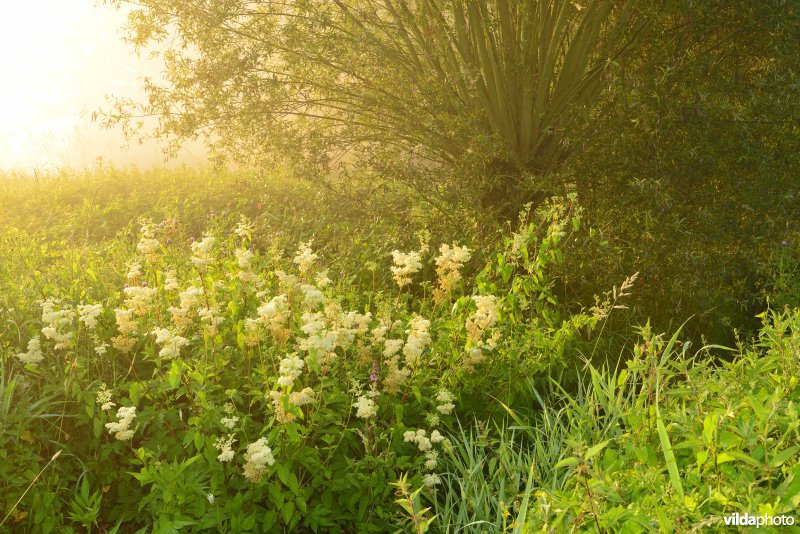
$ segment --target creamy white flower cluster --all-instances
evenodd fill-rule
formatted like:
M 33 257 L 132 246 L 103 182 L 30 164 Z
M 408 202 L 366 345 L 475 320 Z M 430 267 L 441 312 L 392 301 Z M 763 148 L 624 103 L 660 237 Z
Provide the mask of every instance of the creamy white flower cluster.
M 477 305 L 476 311 L 469 316 L 466 321 L 467 340 L 466 355 L 463 362 L 464 367 L 469 370 L 484 359 L 484 350 L 492 350 L 496 345 L 499 332 L 495 332 L 489 339 L 485 339 L 486 332 L 494 326 L 499 317 L 499 307 L 498 298 L 493 295 L 475 295 L 471 298 Z
M 432 472 L 436 468 L 439 456 L 438 452 L 433 445 L 446 443 L 446 439 L 439 431 L 434 429 L 429 435 L 424 429 L 419 429 L 415 431 L 411 430 L 405 432 L 403 436 L 405 442 L 415 443 L 419 451 L 425 454 L 424 466 L 429 473 L 423 476 L 423 483 L 430 487 L 440 483 L 440 478 L 437 474 Z
M 221 452 L 216 458 L 221 462 L 230 462 L 236 453 L 232 449 L 233 443 L 237 441 L 232 434 L 229 434 L 226 438 L 220 437 L 215 442 L 215 448 Z
M 409 322 L 406 332 L 408 336 L 403 349 L 406 365 L 412 368 L 417 367 L 421 362 L 421 356 L 427 346 L 431 341 L 431 337 L 429 333 L 430 321 L 418 315 L 414 315 Z
M 244 476 L 252 482 L 259 482 L 263 477 L 266 472 L 266 465 L 272 466 L 275 462 L 271 449 L 267 444 L 267 439 L 262 437 L 257 441 L 248 445 L 247 452 L 243 455 L 246 462 L 244 468 Z
M 234 234 L 243 240 L 248 241 L 251 237 L 255 229 L 255 225 L 244 215 L 241 215 L 239 222 L 234 230 Z
M 455 407 L 453 403 L 455 398 L 452 393 L 445 389 L 440 389 L 437 393 L 435 397 L 436 401 L 438 402 L 437 411 L 444 415 L 450 415 Z
M 189 340 L 176 334 L 168 328 L 155 328 L 152 333 L 156 335 L 156 344 L 161 345 L 159 356 L 163 358 L 173 359 L 179 357 L 181 348 L 189 344 Z
M 101 386 L 96 395 L 96 403 L 100 406 L 102 411 L 107 411 L 117 405 L 111 401 L 112 397 L 112 391 L 108 389 L 107 385 L 102 382 Z
M 16 357 L 25 365 L 36 365 L 43 360 L 44 357 L 41 348 L 40 339 L 37 337 L 29 339 L 26 352 L 16 354 Z
M 293 261 L 297 266 L 300 273 L 304 274 L 310 271 L 318 258 L 318 255 L 314 253 L 311 247 L 312 243 L 310 240 L 309 242 L 300 244 Z
M 278 383 L 285 388 L 291 387 L 300 376 L 305 365 L 304 361 L 298 357 L 296 353 L 292 353 L 283 358 L 280 363 L 279 368 L 280 377 L 278 379 Z
M 226 416 L 221 418 L 220 421 L 223 426 L 229 429 L 233 429 L 238 421 L 239 417 L 235 415 L 236 411 L 236 406 L 231 402 L 225 403 L 224 409 Z
M 93 304 L 88 305 L 79 305 L 78 307 L 79 321 L 83 323 L 88 330 L 94 330 L 98 324 L 98 317 L 102 314 L 103 308 L 101 304 Z
M 373 391 L 368 394 L 360 395 L 357 400 L 353 405 L 357 410 L 356 417 L 363 419 L 369 419 L 377 416 L 378 407 L 374 399 L 379 394 Z
M 295 415 L 286 410 L 286 405 L 300 407 L 313 403 L 315 400 L 314 392 L 309 386 L 300 391 L 292 391 L 296 381 L 300 377 L 305 366 L 305 362 L 294 353 L 291 353 L 281 360 L 279 368 L 280 375 L 278 379 L 278 385 L 281 390 L 275 391 L 271 391 L 268 395 L 271 399 L 276 416 L 276 420 L 280 423 L 289 423 L 296 419 Z
M 191 285 L 179 293 L 179 303 L 178 307 L 172 306 L 168 308 L 173 323 L 180 331 L 188 328 L 199 315 L 199 310 L 202 305 L 201 301 L 202 291 L 198 286 Z
M 62 350 L 71 346 L 73 341 L 73 331 L 67 331 L 72 325 L 75 314 L 75 310 L 64 308 L 58 309 L 58 302 L 49 299 L 42 302 L 42 315 L 41 319 L 44 326 L 41 330 L 42 334 L 46 338 L 55 342 L 55 350 Z
M 134 406 L 127 407 L 123 406 L 118 409 L 116 416 L 119 421 L 107 423 L 105 426 L 109 431 L 110 433 L 114 434 L 116 439 L 123 441 L 131 439 L 133 435 L 134 430 L 130 428 L 133 421 L 136 416 L 136 407 Z
M 237 249 L 235 252 L 237 263 L 239 270 L 236 275 L 239 280 L 246 283 L 256 282 L 257 278 L 253 270 L 252 263 L 255 255 L 250 249 Z
M 438 286 L 433 292 L 435 300 L 439 302 L 449 299 L 452 292 L 456 285 L 462 278 L 460 271 L 464 264 L 471 259 L 471 251 L 466 247 L 461 247 L 457 245 L 452 246 L 444 244 L 439 248 L 440 255 L 434 260 L 437 266 Z
M 216 239 L 213 235 L 206 233 L 201 240 L 192 242 L 191 247 L 192 255 L 191 260 L 194 265 L 199 268 L 204 268 L 213 262 L 214 258 L 212 254 Z
M 398 250 L 393 250 L 392 254 L 394 266 L 391 267 L 393 278 L 400 288 L 412 283 L 411 276 L 419 271 L 422 267 L 421 259 L 421 255 L 418 251 L 402 252 Z
M 152 263 L 156 261 L 160 254 L 161 244 L 155 237 L 155 227 L 151 222 L 147 221 L 141 226 L 140 232 L 141 234 L 140 240 L 137 245 L 137 251 L 143 255 L 144 255 L 147 261 Z

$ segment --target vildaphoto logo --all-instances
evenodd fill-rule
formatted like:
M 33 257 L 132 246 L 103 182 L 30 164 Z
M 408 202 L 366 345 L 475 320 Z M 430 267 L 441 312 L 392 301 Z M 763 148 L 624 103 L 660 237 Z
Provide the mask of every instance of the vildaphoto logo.
M 766 526 L 791 526 L 795 524 L 795 517 L 783 515 L 778 516 L 764 515 L 752 515 L 748 513 L 741 514 L 737 512 L 723 517 L 724 521 L 727 526 L 754 526 L 758 528 Z

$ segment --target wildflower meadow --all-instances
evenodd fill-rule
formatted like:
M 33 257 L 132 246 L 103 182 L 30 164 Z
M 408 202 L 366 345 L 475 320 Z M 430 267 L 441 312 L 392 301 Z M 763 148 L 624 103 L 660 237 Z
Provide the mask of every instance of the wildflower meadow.
M 216 533 L 611 534 L 729 532 L 800 532 L 800 20 L 800 1 L 791 0 L 38 0 L 6 3 L 0 18 L 3 57 L 0 90 L 0 533 L 133 534 Z
M 596 357 L 610 319 L 636 297 L 636 272 L 577 311 L 560 303 L 554 279 L 566 245 L 581 233 L 581 212 L 572 196 L 520 212 L 518 224 L 479 253 L 469 242 L 440 242 L 427 230 L 389 242 L 359 242 L 355 235 L 375 228 L 354 226 L 350 252 L 368 260 L 347 261 L 327 255 L 323 220 L 297 218 L 304 240 L 285 235 L 269 214 L 282 200 L 247 206 L 230 197 L 208 210 L 187 197 L 180 209 L 166 203 L 122 213 L 108 230 L 84 227 L 77 212 L 49 228 L 27 227 L 22 214 L 3 227 L 2 435 L 3 530 L 44 532 L 149 532 L 406 531 L 423 532 L 672 531 L 722 527 L 722 517 L 735 509 L 774 514 L 791 513 L 800 498 L 797 410 L 798 311 L 764 313 L 761 332 L 734 347 L 696 346 L 642 325 L 617 364 Z M 48 206 L 47 200 L 94 180 L 113 188 L 114 170 L 105 177 L 55 176 L 37 203 L 67 215 L 75 207 Z M 9 182 L 3 195 L 29 194 L 44 185 Z M 191 186 L 203 177 L 172 175 L 172 187 Z M 108 209 L 117 202 L 110 192 L 91 209 Z M 47 237 L 47 233 L 79 231 L 78 238 Z

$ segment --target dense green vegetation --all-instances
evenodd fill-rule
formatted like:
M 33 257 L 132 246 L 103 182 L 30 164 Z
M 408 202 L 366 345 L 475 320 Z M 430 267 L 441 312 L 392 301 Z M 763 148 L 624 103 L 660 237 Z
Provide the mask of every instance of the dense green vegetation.
M 284 1 L 108 0 L 131 9 L 127 37 L 138 48 L 157 47 L 166 63 L 163 81 L 145 80 L 146 102 L 115 101 L 96 118 L 166 142 L 170 148 L 203 135 L 220 165 L 204 170 L 98 170 L 0 177 L 0 530 L 28 532 L 726 532 L 735 516 L 793 518 L 800 499 L 799 366 L 800 350 L 800 178 L 799 4 L 785 1 L 521 0 L 322 0 Z M 141 132 L 144 116 L 157 119 L 156 130 Z
M 2 182 L 1 275 L 2 426 L 0 439 L 3 528 L 28 531 L 192 531 L 265 532 L 285 530 L 348 531 L 652 531 L 724 529 L 723 517 L 734 512 L 791 516 L 800 498 L 797 362 L 800 350 L 800 318 L 795 311 L 764 313 L 759 335 L 733 349 L 694 346 L 675 335 L 656 335 L 649 326 L 619 328 L 631 318 L 624 306 L 638 301 L 635 275 L 581 308 L 559 297 L 569 253 L 590 237 L 574 198 L 552 199 L 533 212 L 521 212 L 517 226 L 491 241 L 476 229 L 457 244 L 424 229 L 427 217 L 377 220 L 366 210 L 348 210 L 335 191 L 322 192 L 274 174 L 105 170 Z M 795 289 L 784 259 L 779 293 L 774 298 L 790 300 Z M 397 213 L 413 214 L 410 204 Z

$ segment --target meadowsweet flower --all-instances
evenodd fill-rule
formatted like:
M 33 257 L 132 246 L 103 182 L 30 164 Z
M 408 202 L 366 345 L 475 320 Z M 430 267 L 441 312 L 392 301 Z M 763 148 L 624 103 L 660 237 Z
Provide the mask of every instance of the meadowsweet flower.
M 165 290 L 170 291 L 176 290 L 179 288 L 179 284 L 175 270 L 169 270 L 164 273 L 164 280 L 163 284 Z
M 399 353 L 405 343 L 402 339 L 385 339 L 384 345 L 383 356 L 386 358 L 390 358 Z
M 368 419 L 377 415 L 377 405 L 371 397 L 366 395 L 361 395 L 353 405 L 353 406 L 357 408 L 356 417 L 364 419 Z
M 472 300 L 477 304 L 477 310 L 467 318 L 466 325 L 468 341 L 480 346 L 482 338 L 485 332 L 494 325 L 497 320 L 499 315 L 498 308 L 498 300 L 496 296 L 492 295 L 473 295 Z
M 220 423 L 226 428 L 233 429 L 239 419 L 239 417 L 235 415 L 236 411 L 236 406 L 231 402 L 226 402 L 223 408 L 227 416 L 220 419 Z
M 287 340 L 292 332 L 285 326 L 289 316 L 288 297 L 284 293 L 273 298 L 268 302 L 261 305 L 257 310 L 259 320 L 276 341 L 282 342 Z
M 309 242 L 300 244 L 293 261 L 298 267 L 299 273 L 306 273 L 311 269 L 314 263 L 319 257 L 312 251 L 311 246 L 312 242 L 310 240 Z
M 205 267 L 214 261 L 212 254 L 213 247 L 216 241 L 215 237 L 207 233 L 204 235 L 202 240 L 192 242 L 191 247 L 192 255 L 191 260 L 194 265 L 199 268 Z
M 313 403 L 315 400 L 315 396 L 314 391 L 309 387 L 307 387 L 302 390 L 298 392 L 292 392 L 289 396 L 289 404 L 294 406 L 301 407 Z
M 126 277 L 129 283 L 137 283 L 142 276 L 141 265 L 135 261 L 128 266 L 128 271 Z
M 61 350 L 67 348 L 72 344 L 73 338 L 73 332 L 67 332 L 66 329 L 72 326 L 72 322 L 75 316 L 75 312 L 70 309 L 58 309 L 56 301 L 48 299 L 42 302 L 42 319 L 43 327 L 41 331 L 45 338 L 49 339 L 55 342 L 55 350 Z
M 95 353 L 99 356 L 102 356 L 106 354 L 109 346 L 108 343 L 105 342 L 98 339 L 95 339 L 95 343 L 97 343 L 94 348 Z
M 431 440 L 427 436 L 427 432 L 423 429 L 419 429 L 416 431 L 406 431 L 403 436 L 405 442 L 409 442 L 416 443 L 419 450 L 423 452 L 432 449 L 432 444 Z
M 441 483 L 441 480 L 438 474 L 433 473 L 429 473 L 424 475 L 422 480 L 425 485 L 429 487 L 432 487 Z
M 452 401 L 454 400 L 454 396 L 448 390 L 442 389 L 437 394 L 435 398 L 439 403 L 436 409 L 444 415 L 450 415 L 455 407 Z
M 177 335 L 167 328 L 155 328 L 152 333 L 156 335 L 156 344 L 163 346 L 159 352 L 159 357 L 172 359 L 178 357 L 180 354 L 180 349 L 189 344 L 189 340 L 178 335 Z
M 338 337 L 337 332 L 326 329 L 326 321 L 323 314 L 318 312 L 314 313 L 303 313 L 301 320 L 301 331 L 309 336 L 299 341 L 298 346 L 300 350 L 311 352 L 314 351 L 318 354 L 326 355 L 334 350 L 336 346 Z
M 93 305 L 79 305 L 78 307 L 79 319 L 87 328 L 91 330 L 95 329 L 98 323 L 98 318 L 103 310 L 101 304 L 95 304 Z
M 138 316 L 146 315 L 152 309 L 153 303 L 153 299 L 156 294 L 156 289 L 144 286 L 131 286 L 124 288 L 125 300 L 125 305 L 128 309 L 133 310 L 134 314 Z
M 294 275 L 286 273 L 280 270 L 273 271 L 279 282 L 280 286 L 285 293 L 288 294 L 294 293 L 297 289 L 299 285 L 299 279 Z
M 329 271 L 325 270 L 318 273 L 315 278 L 315 282 L 318 288 L 325 288 L 331 285 L 332 283 L 331 279 L 328 276 L 328 272 Z
M 134 311 L 129 309 L 115 309 L 115 315 L 118 331 L 122 334 L 131 334 L 137 331 L 138 325 L 134 317 Z
M 137 340 L 135 337 L 131 337 L 123 334 L 111 338 L 112 346 L 118 351 L 123 354 L 127 354 L 131 351 Z
M 260 320 L 252 318 L 246 318 L 244 322 L 245 332 L 245 344 L 249 347 L 253 347 L 259 344 L 263 339 L 261 326 L 262 324 Z
M 240 281 L 247 283 L 254 282 L 257 278 L 252 269 L 252 261 L 254 257 L 254 253 L 247 249 L 237 249 L 235 252 L 239 269 L 236 276 Z
M 226 438 L 220 437 L 215 440 L 215 448 L 221 452 L 217 457 L 218 461 L 223 462 L 230 462 L 233 458 L 235 454 L 232 448 L 233 443 L 237 441 L 231 433 Z
M 254 253 L 248 249 L 238 249 L 234 252 L 236 257 L 238 266 L 243 270 L 251 270 L 252 265 L 252 261 L 254 257 Z
M 422 268 L 421 257 L 419 252 L 414 251 L 405 253 L 395 249 L 392 253 L 394 266 L 390 267 L 395 281 L 401 289 L 412 282 L 411 275 L 415 274 Z
M 158 259 L 158 257 L 160 250 L 160 242 L 155 237 L 155 228 L 153 224 L 148 222 L 141 227 L 141 237 L 139 242 L 137 245 L 137 251 L 144 255 L 148 262 L 153 262 Z
M 407 340 L 403 348 L 406 364 L 410 367 L 416 367 L 420 362 L 421 356 L 427 346 L 431 341 L 431 337 L 428 331 L 431 322 L 418 315 L 414 315 L 410 321 L 406 332 L 408 336 Z
M 243 239 L 249 239 L 255 229 L 255 225 L 244 215 L 241 215 L 239 222 L 234 230 L 235 235 Z
M 304 297 L 303 303 L 307 308 L 312 309 L 325 303 L 325 298 L 322 292 L 315 286 L 307 284 L 300 285 L 300 288 Z
M 119 421 L 107 423 L 105 426 L 109 431 L 110 433 L 115 434 L 115 439 L 123 441 L 130 439 L 133 435 L 133 431 L 130 427 L 136 415 L 136 406 L 127 407 L 123 406 L 118 409 L 116 416 Z
M 96 403 L 101 406 L 101 410 L 106 411 L 117 405 L 111 401 L 112 397 L 112 391 L 108 389 L 106 384 L 102 382 L 101 386 L 96 395 Z
M 206 333 L 211 336 L 216 335 L 219 326 L 224 320 L 219 314 L 219 310 L 214 307 L 210 308 L 208 307 L 202 307 L 198 309 L 198 316 L 203 327 Z
M 248 445 L 247 452 L 243 455 L 246 462 L 244 468 L 244 476 L 252 482 L 256 483 L 260 481 L 265 474 L 267 465 L 272 466 L 275 462 L 271 449 L 267 445 L 267 439 L 262 437 L 257 441 Z
M 424 465 L 427 470 L 431 470 L 435 469 L 438 461 L 438 451 L 432 449 L 425 452 L 425 457 L 426 459 Z
M 169 307 L 168 310 L 171 315 L 171 320 L 178 329 L 183 329 L 188 327 L 198 315 L 198 310 L 202 305 L 202 292 L 200 288 L 193 285 L 187 288 L 183 291 L 179 293 L 179 307 Z
M 279 370 L 280 375 L 278 382 L 282 387 L 287 388 L 292 387 L 299 376 L 300 376 L 305 365 L 305 362 L 296 355 L 296 353 L 292 353 L 283 358 L 280 363 Z
M 15 354 L 16 356 L 24 365 L 36 365 L 43 360 L 43 354 L 41 350 L 40 341 L 41 340 L 37 337 L 29 339 L 27 346 L 27 352 Z
M 220 420 L 221 424 L 225 427 L 229 429 L 233 429 L 238 421 L 240 417 L 232 415 L 228 417 L 222 417 Z
M 290 423 L 297 419 L 293 413 L 287 411 L 286 407 L 289 406 L 301 407 L 314 402 L 315 398 L 314 392 L 311 388 L 307 387 L 298 392 L 293 392 L 288 395 L 279 391 L 271 391 L 268 396 L 271 399 L 277 422 L 283 424 Z
M 399 355 L 395 355 L 384 361 L 385 371 L 385 376 L 382 382 L 383 389 L 386 393 L 393 394 L 398 393 L 407 379 L 410 375 L 411 370 L 407 367 L 401 369 L 399 365 Z
M 438 426 L 440 423 L 440 418 L 438 414 L 436 413 L 431 412 L 425 415 L 426 422 L 429 426 L 434 427 Z
M 387 325 L 381 324 L 375 327 L 371 332 L 371 336 L 370 340 L 372 344 L 376 346 L 379 345 L 385 341 L 387 333 L 389 329 Z
M 437 430 L 433 430 L 430 436 L 430 439 L 432 443 L 438 443 L 443 442 L 446 438 Z
M 460 270 L 466 262 L 471 259 L 471 251 L 466 247 L 460 247 L 456 245 L 451 246 L 444 244 L 439 248 L 440 254 L 435 260 L 437 267 L 438 283 L 438 287 L 433 290 L 434 297 L 437 302 L 441 302 L 448 299 L 456 285 L 461 279 L 461 275 Z

